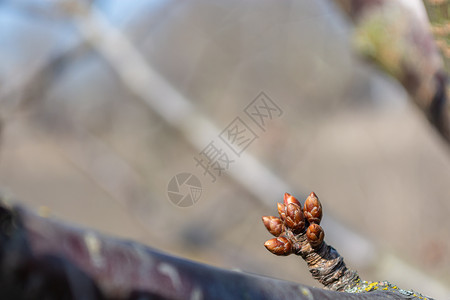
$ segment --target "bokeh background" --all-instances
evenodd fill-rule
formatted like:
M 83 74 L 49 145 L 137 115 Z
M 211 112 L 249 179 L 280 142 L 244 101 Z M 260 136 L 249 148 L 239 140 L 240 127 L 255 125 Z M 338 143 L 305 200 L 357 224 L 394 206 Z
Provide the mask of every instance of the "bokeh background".
M 406 289 L 411 288 L 438 299 L 450 299 L 450 184 L 450 155 L 448 148 L 414 105 L 399 84 L 354 54 L 351 47 L 352 27 L 331 1 L 218 0 L 162 1 L 44 1 L 16 0 L 0 2 L 0 112 L 3 124 L 0 151 L 0 185 L 2 193 L 40 212 L 112 235 L 139 241 L 165 252 L 213 265 L 319 286 L 310 276 L 304 262 L 296 257 L 274 257 L 262 245 L 270 237 L 261 221 L 261 215 L 276 215 L 276 204 L 287 190 L 303 201 L 312 190 L 317 193 L 324 207 L 324 226 L 327 242 L 336 247 L 351 268 L 357 269 L 365 280 L 390 280 Z M 203 193 L 194 205 L 183 209 L 168 199 L 168 184 L 172 177 L 183 172 L 194 174 L 201 182 Z M 259 136 L 239 157 L 226 149 L 217 136 L 238 116 Z M 220 144 L 234 162 L 214 182 L 194 160 L 211 141 Z M 283 112 L 268 119 L 263 131 L 246 117 L 245 109 L 263 91 Z M 179 193 L 190 193 L 186 186 Z

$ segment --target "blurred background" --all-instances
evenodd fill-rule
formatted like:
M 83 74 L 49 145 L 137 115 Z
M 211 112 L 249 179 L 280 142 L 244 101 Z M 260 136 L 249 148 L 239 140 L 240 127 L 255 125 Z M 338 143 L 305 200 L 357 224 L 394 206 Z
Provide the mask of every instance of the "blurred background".
M 357 270 L 365 280 L 389 280 L 406 289 L 413 289 L 438 299 L 450 299 L 450 198 L 450 155 L 447 146 L 412 103 L 401 86 L 382 72 L 364 62 L 353 53 L 351 45 L 352 27 L 331 1 L 220 0 L 162 1 L 55 1 L 8 0 L 0 2 L 0 111 L 2 122 L 0 157 L 0 191 L 46 215 L 50 215 L 113 235 L 138 241 L 165 252 L 224 268 L 235 269 L 317 286 L 299 257 L 275 257 L 262 244 L 271 237 L 261 222 L 261 215 L 276 215 L 276 202 L 280 202 L 285 192 L 294 193 L 302 202 L 311 191 L 316 192 L 324 207 L 324 227 L 327 241 L 343 255 L 349 267 Z

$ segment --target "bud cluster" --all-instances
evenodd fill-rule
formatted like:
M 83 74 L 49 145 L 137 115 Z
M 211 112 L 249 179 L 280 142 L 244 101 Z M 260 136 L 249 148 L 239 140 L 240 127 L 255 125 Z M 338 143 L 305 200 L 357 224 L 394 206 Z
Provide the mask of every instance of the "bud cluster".
M 307 198 L 303 206 L 296 198 L 288 193 L 285 193 L 283 203 L 277 203 L 277 208 L 279 217 L 269 216 L 262 217 L 263 222 L 268 231 L 276 237 L 267 241 L 264 246 L 271 252 L 277 255 L 288 255 L 292 253 L 294 248 L 293 245 L 296 242 L 292 240 L 288 236 L 302 235 L 306 235 L 306 239 L 312 248 L 316 248 L 320 247 L 324 239 L 324 232 L 321 226 L 319 225 L 322 218 L 322 206 L 316 194 L 313 191 Z

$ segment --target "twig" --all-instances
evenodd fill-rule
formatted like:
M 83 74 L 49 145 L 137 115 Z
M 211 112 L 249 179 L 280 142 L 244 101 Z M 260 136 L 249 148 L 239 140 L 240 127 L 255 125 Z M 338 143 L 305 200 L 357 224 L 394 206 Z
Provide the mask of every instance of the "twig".
M 388 292 L 407 297 L 407 299 L 431 299 L 413 291 L 402 290 L 386 281 L 376 282 L 362 281 L 356 271 L 348 269 L 343 258 L 335 249 L 324 242 L 324 238 L 325 234 L 320 224 L 322 217 L 322 206 L 316 194 L 312 192 L 305 201 L 304 206 L 294 197 L 286 192 L 283 203 L 278 203 L 278 209 L 279 217 L 267 216 L 263 217 L 263 222 L 269 232 L 277 237 L 267 241 L 265 245 L 268 250 L 277 255 L 285 255 L 294 254 L 300 256 L 305 260 L 310 271 L 313 277 L 325 286 L 326 289 L 337 291 L 343 291 L 351 293 L 360 293 L 378 291 Z

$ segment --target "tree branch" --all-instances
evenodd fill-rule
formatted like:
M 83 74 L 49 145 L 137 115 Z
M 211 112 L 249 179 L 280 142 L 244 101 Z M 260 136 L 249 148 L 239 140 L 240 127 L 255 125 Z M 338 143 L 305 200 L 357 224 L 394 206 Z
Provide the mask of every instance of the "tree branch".
M 356 294 L 343 293 L 309 287 L 304 285 L 235 271 L 225 270 L 166 255 L 141 244 L 109 237 L 88 229 L 83 229 L 49 218 L 41 217 L 25 208 L 18 206 L 10 207 L 2 203 L 0 210 L 0 294 L 7 299 L 233 299 L 393 299 L 409 299 L 391 292 L 379 292 Z

